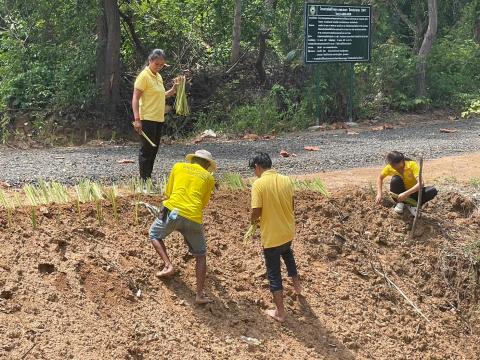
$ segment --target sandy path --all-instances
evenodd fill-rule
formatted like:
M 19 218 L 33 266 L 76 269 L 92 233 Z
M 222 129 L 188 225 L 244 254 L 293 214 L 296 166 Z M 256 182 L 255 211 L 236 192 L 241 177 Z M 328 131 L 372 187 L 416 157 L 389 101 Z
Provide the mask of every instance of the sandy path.
M 430 184 L 437 182 L 453 181 L 456 182 L 469 182 L 475 178 L 480 179 L 480 152 L 458 156 L 445 157 L 438 159 L 429 160 L 425 161 L 425 175 L 426 181 Z M 332 171 L 307 175 L 301 178 L 320 177 L 329 189 L 334 189 L 341 188 L 347 185 L 364 186 L 370 184 L 375 184 L 376 178 L 383 167 L 370 167 L 366 168 L 359 168 L 346 170 Z

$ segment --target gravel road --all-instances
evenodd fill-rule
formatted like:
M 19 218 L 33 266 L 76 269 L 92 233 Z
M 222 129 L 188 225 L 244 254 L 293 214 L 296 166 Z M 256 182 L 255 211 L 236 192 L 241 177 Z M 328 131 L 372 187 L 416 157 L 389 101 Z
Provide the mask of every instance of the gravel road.
M 218 162 L 220 172 L 233 171 L 248 175 L 247 158 L 256 151 L 265 151 L 270 153 L 274 159 L 274 166 L 282 172 L 290 174 L 302 174 L 313 173 L 329 170 L 374 166 L 382 164 L 385 153 L 395 149 L 413 156 L 421 154 L 427 159 L 480 151 L 480 120 L 463 120 L 455 122 L 423 123 L 401 128 L 378 131 L 367 131 L 354 135 L 350 135 L 343 132 L 320 132 L 298 133 L 281 136 L 273 140 L 250 142 L 241 141 L 206 143 L 195 145 L 174 144 L 160 146 L 154 171 L 154 177 L 162 175 L 177 161 L 182 160 L 184 155 L 199 148 L 204 148 L 212 152 Z M 135 144 L 126 146 L 86 147 L 19 150 L 8 148 L 0 150 L 0 181 L 6 181 L 15 186 L 41 179 L 60 181 L 69 185 L 86 178 L 108 182 L 125 180 L 137 175 L 138 171 L 137 156 L 138 148 Z M 278 154 L 282 150 L 297 154 L 297 157 L 281 158 Z M 303 146 L 318 146 L 322 151 L 306 152 Z M 133 159 L 136 163 L 126 164 L 116 163 L 122 159 Z M 441 133 L 442 128 L 457 129 L 456 133 Z

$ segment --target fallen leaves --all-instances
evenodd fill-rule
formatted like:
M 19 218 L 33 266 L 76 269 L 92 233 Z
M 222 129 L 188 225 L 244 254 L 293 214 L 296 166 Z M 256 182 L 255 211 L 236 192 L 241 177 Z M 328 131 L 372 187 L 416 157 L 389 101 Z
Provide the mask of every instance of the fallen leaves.
M 246 134 L 245 136 L 244 134 L 243 140 L 256 141 L 260 139 L 260 138 L 261 137 L 256 134 Z
M 281 150 L 280 152 L 280 156 L 284 158 L 292 157 L 296 157 L 297 155 L 293 153 L 290 153 L 285 150 Z
M 11 186 L 8 182 L 0 181 L 0 188 L 10 188 Z
M 451 129 L 444 128 L 440 129 L 440 132 L 443 133 L 455 133 L 459 130 L 455 129 Z
M 120 159 L 122 160 L 118 160 L 117 163 L 120 164 L 127 164 L 134 163 L 135 161 L 131 159 Z
M 197 144 L 201 142 L 206 139 L 216 139 L 217 137 L 217 135 L 213 130 L 209 129 L 207 130 L 206 130 L 201 134 L 194 140 L 194 143 Z
M 392 125 L 388 124 L 382 124 L 384 125 L 373 127 L 372 126 L 372 131 L 381 131 L 389 129 L 394 129 L 394 127 Z
M 309 151 L 320 151 L 320 148 L 316 146 L 306 146 L 305 145 L 304 150 Z

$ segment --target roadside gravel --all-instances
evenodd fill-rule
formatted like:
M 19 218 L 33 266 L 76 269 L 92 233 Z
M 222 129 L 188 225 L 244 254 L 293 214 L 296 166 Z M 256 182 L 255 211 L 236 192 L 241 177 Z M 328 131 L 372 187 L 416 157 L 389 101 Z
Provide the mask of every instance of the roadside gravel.
M 417 124 L 405 127 L 380 131 L 366 131 L 351 135 L 343 131 L 297 133 L 284 135 L 272 140 L 262 141 L 240 141 L 187 144 L 161 145 L 155 166 L 154 176 L 160 176 L 167 172 L 174 163 L 183 159 L 184 155 L 197 149 L 204 148 L 212 152 L 219 165 L 219 172 L 239 172 L 245 175 L 250 174 L 247 165 L 249 156 L 257 151 L 264 151 L 271 154 L 276 168 L 283 173 L 292 174 L 301 174 L 316 173 L 328 170 L 345 169 L 381 165 L 386 152 L 396 149 L 414 157 L 421 154 L 427 159 L 480 151 L 480 119 Z M 72 184 L 86 178 L 108 182 L 125 180 L 137 175 L 138 171 L 137 156 L 138 148 L 135 144 L 126 146 L 86 147 L 20 150 L 8 148 L 0 150 L 0 181 L 6 181 L 15 187 L 41 179 L 56 180 L 68 184 Z M 295 154 L 296 157 L 282 158 L 278 155 L 282 149 Z M 304 150 L 304 146 L 318 146 L 321 151 L 309 152 Z M 118 164 L 120 159 L 132 159 L 135 163 L 125 164 Z M 441 128 L 456 129 L 455 133 L 441 133 Z

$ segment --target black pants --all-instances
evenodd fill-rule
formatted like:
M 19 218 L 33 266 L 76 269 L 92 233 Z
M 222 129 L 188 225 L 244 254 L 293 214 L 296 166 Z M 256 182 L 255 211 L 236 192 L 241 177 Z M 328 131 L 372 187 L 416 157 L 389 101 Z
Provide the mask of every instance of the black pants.
M 406 191 L 404 183 L 400 176 L 393 176 L 391 180 L 390 187 L 391 192 L 396 194 L 400 194 Z M 422 205 L 426 203 L 436 197 L 438 192 L 436 188 L 432 187 L 424 187 L 422 194 Z M 408 196 L 418 202 L 418 192 L 417 192 Z
M 291 248 L 291 242 L 287 243 L 277 247 L 269 248 L 264 249 L 264 254 L 266 263 L 267 271 L 267 275 L 269 282 L 271 292 L 279 291 L 283 289 L 282 282 L 281 269 L 281 265 L 280 258 L 282 258 L 286 266 L 289 277 L 297 276 L 297 269 L 292 249 Z
M 158 150 L 163 130 L 164 123 L 153 121 L 146 120 L 142 120 L 142 128 L 144 132 L 149 138 L 153 143 L 157 145 L 156 147 L 151 146 L 147 140 L 141 135 L 141 146 L 139 154 L 139 159 L 140 177 L 144 180 L 151 178 L 152 173 L 155 160 Z

